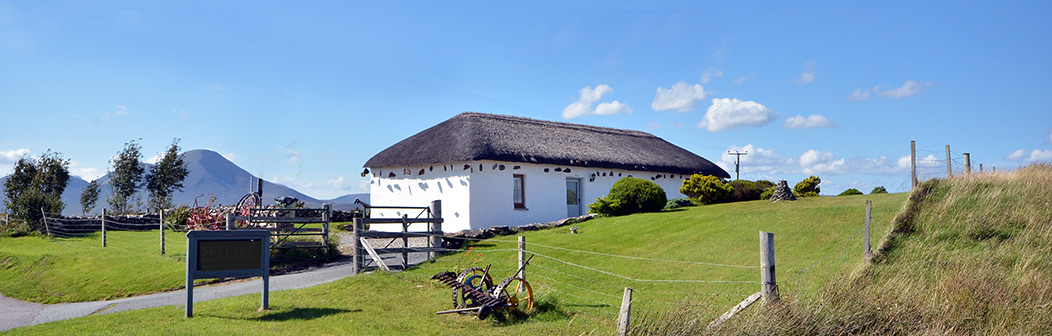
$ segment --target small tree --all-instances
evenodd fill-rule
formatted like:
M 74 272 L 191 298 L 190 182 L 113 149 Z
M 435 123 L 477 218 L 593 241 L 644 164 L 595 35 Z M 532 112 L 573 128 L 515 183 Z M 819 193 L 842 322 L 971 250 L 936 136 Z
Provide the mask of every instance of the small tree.
M 795 193 L 798 197 L 814 197 L 819 195 L 821 191 L 819 185 L 821 183 L 821 179 L 816 176 L 811 176 L 796 184 L 793 189 Z
M 94 208 L 98 200 L 100 189 L 99 184 L 97 179 L 90 182 L 81 195 L 80 201 L 82 206 L 82 211 L 85 215 L 91 212 Z
M 60 197 L 67 185 L 70 176 L 68 170 L 69 160 L 61 158 L 60 154 L 49 150 L 37 159 L 26 156 L 21 158 L 17 161 L 13 172 L 4 183 L 5 189 L 5 204 L 15 218 L 24 219 L 32 229 L 40 230 L 42 226 L 42 211 L 50 213 L 61 213 L 65 207 Z
M 695 174 L 683 181 L 680 192 L 691 198 L 691 200 L 699 204 L 713 204 L 723 202 L 735 190 L 732 186 L 724 184 L 719 178 L 711 175 L 705 175 Z
M 112 160 L 113 168 L 111 174 L 110 185 L 112 192 L 111 196 L 108 202 L 112 209 L 117 214 L 126 214 L 132 211 L 129 202 L 130 198 L 136 193 L 141 186 L 142 177 L 144 170 L 140 162 L 141 154 L 141 145 L 132 141 L 125 144 L 125 148 Z
M 149 209 L 156 210 L 165 209 L 171 207 L 173 193 L 183 188 L 183 181 L 190 171 L 185 166 L 178 144 L 179 139 L 174 139 L 171 145 L 159 162 L 153 166 L 145 177 L 146 187 L 150 194 L 149 205 Z
M 884 194 L 888 193 L 884 186 L 877 186 L 879 187 L 875 187 L 870 193 L 871 194 Z
M 858 190 L 854 188 L 850 188 L 837 195 L 840 196 L 860 195 L 864 194 Z

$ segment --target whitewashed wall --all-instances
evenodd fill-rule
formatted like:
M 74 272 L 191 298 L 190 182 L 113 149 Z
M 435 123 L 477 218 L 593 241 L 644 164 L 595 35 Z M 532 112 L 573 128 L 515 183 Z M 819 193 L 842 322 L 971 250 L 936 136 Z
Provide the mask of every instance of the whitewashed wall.
M 443 200 L 443 214 L 446 218 L 443 228 L 448 233 L 470 228 L 475 229 L 499 225 L 514 226 L 558 220 L 567 217 L 566 194 L 565 190 L 567 177 L 581 180 L 581 213 L 587 213 L 589 204 L 608 193 L 612 185 L 621 177 L 631 176 L 648 180 L 652 177 L 663 176 L 652 180 L 664 189 L 669 199 L 684 197 L 678 190 L 686 176 L 677 174 L 564 166 L 488 161 L 473 161 L 439 165 L 408 167 L 412 174 L 404 174 L 404 168 L 373 168 L 370 192 L 372 206 L 428 206 L 432 200 Z M 525 209 L 515 209 L 513 203 L 513 174 L 523 174 L 525 181 Z M 378 210 L 373 212 L 373 217 L 399 217 L 406 211 Z M 389 179 L 388 174 L 393 171 L 396 176 Z M 590 182 L 593 172 L 598 176 Z M 418 174 L 422 168 L 425 174 Z M 466 163 L 470 169 L 463 168 Z

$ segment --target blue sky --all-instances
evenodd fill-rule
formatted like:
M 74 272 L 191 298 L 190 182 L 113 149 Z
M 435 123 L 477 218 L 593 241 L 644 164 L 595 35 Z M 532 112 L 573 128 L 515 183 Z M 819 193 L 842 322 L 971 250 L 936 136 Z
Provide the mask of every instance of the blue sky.
M 724 166 L 733 175 L 732 150 L 749 151 L 742 159 L 742 178 L 798 181 L 812 174 L 823 177 L 823 194 L 836 194 L 851 186 L 866 192 L 880 184 L 895 192 L 908 186 L 909 140 L 916 140 L 921 159 L 945 160 L 945 145 L 950 145 L 957 164 L 970 152 L 973 164 L 1005 170 L 1052 158 L 1052 2 L 820 2 L 795 3 L 651 2 L 640 4 L 608 2 L 388 2 L 0 1 L 0 174 L 8 174 L 18 156 L 57 151 L 70 160 L 73 173 L 89 180 L 103 175 L 125 142 L 140 139 L 146 158 L 162 151 L 176 137 L 185 149 L 207 148 L 220 152 L 248 171 L 322 199 L 367 190 L 367 180 L 359 177 L 364 161 L 388 146 L 461 112 L 473 111 L 647 131 Z M 921 163 L 922 176 L 945 174 L 944 160 Z

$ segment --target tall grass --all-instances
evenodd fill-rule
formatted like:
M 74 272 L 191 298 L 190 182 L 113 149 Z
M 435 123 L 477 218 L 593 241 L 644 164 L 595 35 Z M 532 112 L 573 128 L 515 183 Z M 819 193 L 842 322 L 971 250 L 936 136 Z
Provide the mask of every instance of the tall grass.
M 1013 335 L 1052 334 L 1052 175 L 1052 164 L 1036 164 L 1011 173 L 987 174 L 926 182 L 914 190 L 871 264 L 865 263 L 831 281 L 817 294 L 786 292 L 782 304 L 752 310 L 718 330 L 708 331 L 723 334 L 787 334 L 806 335 L 881 334 L 939 335 L 948 334 Z

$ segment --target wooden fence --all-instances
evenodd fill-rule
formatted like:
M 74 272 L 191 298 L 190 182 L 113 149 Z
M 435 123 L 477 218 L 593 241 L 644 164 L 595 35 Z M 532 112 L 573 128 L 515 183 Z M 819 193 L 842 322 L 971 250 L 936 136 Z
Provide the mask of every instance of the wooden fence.
M 442 227 L 443 220 L 440 199 L 431 203 L 430 207 L 367 206 L 366 209 L 390 209 L 419 210 L 420 214 L 414 218 L 404 215 L 400 218 L 354 218 L 353 229 L 353 252 L 354 274 L 360 273 L 368 267 L 365 255 L 371 255 L 378 268 L 385 269 L 391 268 L 382 261 L 381 256 L 385 254 L 395 254 L 401 256 L 401 269 L 406 269 L 409 265 L 409 253 L 427 253 L 429 259 L 437 257 L 443 250 L 442 239 L 443 232 Z M 380 248 L 374 248 L 368 244 L 368 239 L 391 239 L 387 246 Z M 409 239 L 415 237 L 425 238 L 427 246 L 415 247 L 410 246 Z M 401 231 L 376 231 L 377 225 L 397 225 L 401 227 Z M 413 224 L 427 224 L 426 230 L 410 231 Z M 401 247 L 390 247 L 391 243 L 401 240 Z

